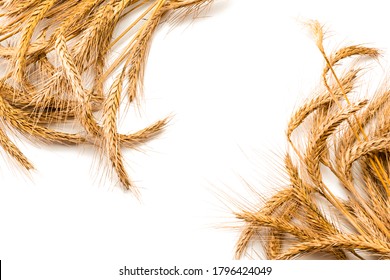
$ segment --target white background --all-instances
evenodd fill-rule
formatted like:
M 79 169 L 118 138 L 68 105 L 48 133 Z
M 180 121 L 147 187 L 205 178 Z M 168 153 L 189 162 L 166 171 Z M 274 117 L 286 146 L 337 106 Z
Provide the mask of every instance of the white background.
M 390 39 L 388 10 L 383 1 L 302 1 L 216 0 L 211 7 L 197 18 L 172 25 L 167 23 L 155 34 L 147 65 L 144 96 L 140 109 L 130 111 L 126 119 L 126 128 L 134 130 L 172 113 L 173 120 L 161 136 L 136 151 L 126 151 L 125 156 L 130 176 L 140 190 L 141 196 L 139 200 L 130 193 L 124 193 L 104 172 L 98 161 L 97 153 L 90 147 L 35 146 L 23 140 L 19 145 L 35 165 L 38 170 L 27 177 L 6 159 L 0 159 L 0 228 L 0 257 L 3 261 L 3 273 L 6 279 L 118 279 L 117 270 L 123 266 L 203 263 L 216 265 L 233 259 L 234 247 L 239 232 L 229 227 L 236 225 L 229 208 L 233 199 L 247 198 L 248 192 L 241 176 L 265 194 L 274 187 L 273 169 L 285 148 L 284 132 L 289 115 L 318 82 L 323 63 L 314 43 L 300 22 L 309 19 L 317 19 L 328 26 L 330 47 L 350 43 L 363 43 L 382 49 L 384 54 L 379 75 L 386 71 Z

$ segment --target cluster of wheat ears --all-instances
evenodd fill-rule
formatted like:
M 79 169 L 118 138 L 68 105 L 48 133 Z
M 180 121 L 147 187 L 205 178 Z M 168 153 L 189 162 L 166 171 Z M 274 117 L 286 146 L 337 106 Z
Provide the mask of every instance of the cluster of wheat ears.
M 308 25 L 314 36 L 316 44 L 326 63 L 321 76 L 321 84 L 318 91 L 310 96 L 295 112 L 288 123 L 286 136 L 290 149 L 285 153 L 283 168 L 287 178 L 287 184 L 260 205 L 254 206 L 241 205 L 243 209 L 235 214 L 245 225 L 236 247 L 236 257 L 241 257 L 250 249 L 255 250 L 260 244 L 268 259 L 290 259 L 316 253 L 316 257 L 322 257 L 339 259 L 364 258 L 390 259 L 390 163 L 389 159 L 390 139 L 390 87 L 385 84 L 380 86 L 371 100 L 361 100 L 357 93 L 363 86 L 363 72 L 368 70 L 362 64 L 362 59 L 377 59 L 380 54 L 378 50 L 360 45 L 352 45 L 343 47 L 328 55 L 323 46 L 324 34 L 323 27 L 316 21 L 310 21 Z
M 164 18 L 170 15 L 181 15 L 196 12 L 211 0 L 40 0 L 0 0 L 0 54 L 3 72 L 0 81 L 0 144 L 4 151 L 24 168 L 30 170 L 35 167 L 9 138 L 9 133 L 21 133 L 34 140 L 71 145 L 86 144 L 96 146 L 115 172 L 121 185 L 128 190 L 136 191 L 124 167 L 121 151 L 124 147 L 133 147 L 146 141 L 161 131 L 168 119 L 160 120 L 137 132 L 128 135 L 118 133 L 118 113 L 124 98 L 130 103 L 138 100 L 141 91 L 145 62 L 152 35 Z M 245 224 L 237 246 L 237 257 L 241 257 L 252 245 L 260 241 L 269 259 L 288 259 L 312 252 L 322 252 L 339 259 L 373 257 L 390 258 L 390 188 L 388 150 L 390 146 L 390 89 L 383 86 L 370 101 L 349 98 L 357 88 L 362 69 L 351 58 L 378 58 L 379 50 L 357 45 L 344 47 L 328 56 L 323 48 L 323 31 L 319 22 L 312 22 L 311 27 L 316 37 L 316 43 L 326 62 L 322 75 L 322 90 L 304 103 L 292 117 L 288 125 L 287 138 L 292 150 L 285 157 L 285 170 L 290 182 L 260 207 L 249 207 L 235 214 Z M 322 173 L 325 169 L 332 173 L 345 193 L 343 197 L 335 195 L 324 181 Z M 131 39 L 115 60 L 109 63 L 107 58 L 113 48 L 130 33 Z M 121 19 L 132 13 L 135 18 L 121 34 L 114 38 L 114 31 Z M 59 130 L 57 124 L 69 124 L 75 132 Z M 109 76 L 113 81 L 107 86 Z
M 160 120 L 137 132 L 130 134 L 120 134 L 117 128 L 120 105 L 124 97 L 127 104 L 138 100 L 141 91 L 146 57 L 153 33 L 162 21 L 169 16 L 180 17 L 197 11 L 208 4 L 211 0 L 82 0 L 0 0 L 0 53 L 3 75 L 0 79 L 0 144 L 7 154 L 19 163 L 24 169 L 30 170 L 35 168 L 30 161 L 10 139 L 5 131 L 6 127 L 32 138 L 46 142 L 68 144 L 88 144 L 96 146 L 103 156 L 108 159 L 122 186 L 126 189 L 136 191 L 124 167 L 121 151 L 123 147 L 133 147 L 146 141 L 161 131 L 168 119 Z M 130 40 L 114 61 L 109 62 L 107 58 L 113 48 L 126 36 L 131 36 Z M 114 38 L 114 31 L 119 22 L 126 16 L 134 18 L 123 32 Z M 65 123 L 74 128 L 72 132 L 55 129 Z M 110 77 L 114 81 L 107 87 L 107 81 Z

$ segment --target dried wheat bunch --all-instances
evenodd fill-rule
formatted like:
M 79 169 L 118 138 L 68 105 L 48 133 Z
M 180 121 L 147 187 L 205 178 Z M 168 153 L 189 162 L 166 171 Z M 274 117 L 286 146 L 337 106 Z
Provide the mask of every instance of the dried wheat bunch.
M 96 146 L 109 160 L 112 168 L 116 173 L 122 186 L 127 189 L 135 189 L 124 167 L 121 151 L 122 147 L 133 147 L 148 140 L 162 130 L 169 119 L 163 119 L 137 132 L 130 134 L 119 134 L 117 127 L 119 110 L 123 99 L 127 99 L 127 104 L 136 101 L 140 95 L 148 50 L 153 34 L 163 19 L 173 15 L 178 17 L 197 12 L 208 4 L 210 0 L 64 0 L 0 0 L 0 56 L 3 72 L 0 81 L 0 144 L 4 151 L 13 158 L 26 170 L 34 169 L 33 165 L 9 139 L 8 134 L 14 130 L 26 134 L 28 138 L 52 143 L 77 144 L 85 143 Z M 131 39 L 113 62 L 107 60 L 112 49 L 127 35 Z M 114 38 L 114 31 L 119 22 L 125 15 L 134 18 L 120 35 Z M 54 129 L 53 124 L 66 124 L 70 127 L 81 127 L 74 133 Z M 109 83 L 108 78 L 113 78 L 113 82 Z
M 390 117 L 390 89 L 387 85 L 381 86 L 370 100 L 360 100 L 356 93 L 365 82 L 359 83 L 363 77 L 361 59 L 375 59 L 380 55 L 377 49 L 356 45 L 346 46 L 328 55 L 323 46 L 324 34 L 323 27 L 315 20 L 308 24 L 315 37 L 316 44 L 325 61 L 325 66 L 321 76 L 321 84 L 319 92 L 307 99 L 292 116 L 287 126 L 287 139 L 291 149 L 285 154 L 284 169 L 287 179 L 287 184 L 260 205 L 243 207 L 235 214 L 244 224 L 236 249 L 236 257 L 240 258 L 246 253 L 260 245 L 267 258 L 283 260 L 297 258 L 309 254 L 314 258 L 325 257 L 337 259 L 364 258 L 389 259 L 390 255 Z M 334 194 L 338 187 L 338 194 Z

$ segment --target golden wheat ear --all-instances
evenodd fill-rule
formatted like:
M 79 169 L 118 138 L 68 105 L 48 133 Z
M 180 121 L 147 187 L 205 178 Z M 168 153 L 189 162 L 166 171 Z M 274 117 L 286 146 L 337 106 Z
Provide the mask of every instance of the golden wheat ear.
M 360 73 L 364 66 L 357 67 L 357 60 L 362 57 L 378 59 L 379 53 L 378 49 L 357 45 L 343 47 L 328 55 L 323 45 L 324 32 L 322 26 L 316 21 L 310 21 L 308 25 L 313 34 L 317 46 L 325 62 L 321 77 L 320 92 L 309 97 L 293 114 L 287 128 L 287 140 L 292 150 L 286 152 L 284 166 L 285 173 L 289 179 L 288 184 L 263 203 L 261 207 L 250 207 L 236 213 L 236 217 L 245 224 L 236 247 L 236 257 L 241 258 L 255 244 L 260 243 L 267 258 L 272 259 L 291 259 L 310 254 L 314 258 L 325 255 L 335 259 L 373 258 L 390 259 L 390 181 L 389 177 L 390 167 L 389 155 L 390 143 L 389 133 L 390 105 L 390 89 L 382 85 L 370 100 L 360 100 L 356 94 L 366 81 Z M 338 185 L 347 194 L 341 198 L 332 191 L 336 186 L 330 186 L 323 179 L 325 169 L 329 170 L 338 181 Z
M 127 104 L 139 100 L 141 94 L 145 65 L 153 35 L 164 19 L 172 15 L 177 18 L 183 15 L 194 14 L 209 4 L 211 0 L 154 0 L 150 1 L 138 0 L 88 0 L 84 1 L 72 0 L 63 1 L 49 0 L 40 1 L 36 0 L 9 0 L 0 2 L 0 18 L 3 24 L 0 28 L 0 56 L 5 64 L 6 73 L 0 78 L 0 113 L 5 125 L 23 133 L 33 140 L 69 144 L 92 144 L 109 160 L 111 167 L 116 173 L 119 182 L 125 189 L 136 191 L 133 184 L 127 173 L 122 155 L 122 148 L 133 148 L 149 140 L 161 132 L 170 118 L 165 118 L 137 132 L 129 134 L 118 133 L 118 116 L 123 98 L 128 98 Z M 0 144 L 5 151 L 27 169 L 31 169 L 32 165 L 9 139 L 0 126 Z M 128 34 L 132 38 L 112 62 L 108 58 L 120 40 Z M 72 133 L 53 130 L 53 124 L 67 125 L 71 127 L 82 127 L 79 131 Z M 119 22 L 132 19 L 122 33 L 113 38 Z M 118 73 L 108 91 L 104 91 L 108 78 L 113 76 L 114 71 Z

